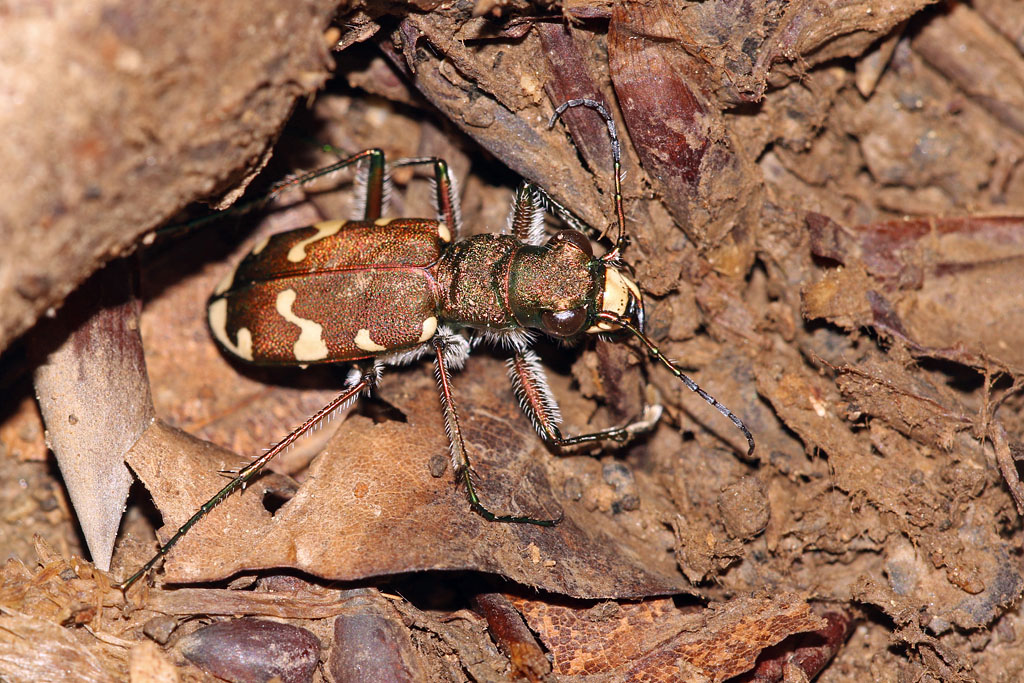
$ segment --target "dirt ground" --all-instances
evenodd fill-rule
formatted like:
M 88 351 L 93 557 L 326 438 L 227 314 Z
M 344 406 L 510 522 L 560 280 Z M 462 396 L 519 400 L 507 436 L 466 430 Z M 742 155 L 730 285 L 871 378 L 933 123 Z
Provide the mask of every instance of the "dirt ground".
M 235 28 L 192 39 L 171 31 L 157 49 L 142 39 L 174 15 L 136 16 L 127 4 L 84 31 L 113 31 L 95 49 L 121 72 L 161 77 L 161 100 L 134 104 L 117 79 L 82 80 L 98 113 L 119 95 L 128 121 L 102 148 L 76 145 L 57 202 L 34 184 L 0 215 L 0 236 L 8 239 L 0 291 L 13 304 L 0 318 L 0 560 L 0 680 L 463 681 L 1014 681 L 1024 678 L 1022 549 L 1024 409 L 1024 12 L 1017 1 L 618 1 L 437 3 L 422 1 L 388 6 L 307 2 L 302 15 L 269 12 L 261 30 L 316 35 L 317 45 L 288 65 L 272 43 L 242 60 L 217 61 L 231 42 L 270 42 Z M 628 261 L 646 300 L 646 332 L 662 351 L 749 427 L 757 446 L 750 455 L 742 433 L 627 337 L 536 344 L 569 435 L 623 424 L 656 403 L 665 410 L 656 428 L 631 442 L 560 457 L 538 437 L 508 384 L 502 349 L 479 345 L 454 379 L 455 396 L 481 499 L 495 511 L 561 521 L 551 528 L 491 523 L 472 512 L 452 470 L 432 366 L 426 360 L 386 371 L 378 391 L 271 461 L 269 472 L 213 509 L 154 570 L 124 594 L 114 585 L 140 567 L 236 470 L 325 405 L 344 385 L 347 367 L 255 368 L 228 359 L 205 327 L 205 300 L 236 263 L 270 234 L 353 213 L 359 185 L 347 171 L 238 211 L 279 180 L 372 146 L 390 158 L 442 156 L 459 179 L 464 235 L 501 231 L 519 181 L 534 182 L 599 233 L 614 225 L 611 147 L 605 122 L 581 106 L 549 126 L 554 107 L 574 97 L 602 100 L 613 114 L 621 141 Z M 429 174 L 397 169 L 389 215 L 433 217 Z M 156 53 L 167 71 L 190 63 L 196 81 L 172 78 L 152 65 Z M 129 167 L 150 185 L 116 189 L 116 174 Z M 157 115 L 194 89 L 203 104 Z M 146 151 L 174 139 L 174 150 L 145 166 Z M 24 234 L 27 216 L 42 229 L 31 241 Z M 166 58 L 174 40 L 182 62 Z

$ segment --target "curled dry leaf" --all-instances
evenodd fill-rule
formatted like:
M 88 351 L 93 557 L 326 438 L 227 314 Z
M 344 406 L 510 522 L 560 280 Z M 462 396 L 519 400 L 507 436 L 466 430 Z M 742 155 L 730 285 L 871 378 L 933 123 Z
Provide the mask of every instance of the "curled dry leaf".
M 565 518 L 553 528 L 491 523 L 470 511 L 462 488 L 449 476 L 432 477 L 429 464 L 433 455 L 448 453 L 433 379 L 421 369 L 391 372 L 380 393 L 405 415 L 406 422 L 375 423 L 363 417 L 349 418 L 312 466 L 297 495 L 272 515 L 263 508 L 260 482 L 228 498 L 190 532 L 166 561 L 166 581 L 183 582 L 220 579 L 244 570 L 290 567 L 329 579 L 348 580 L 431 569 L 472 569 L 496 573 L 530 586 L 581 597 L 635 597 L 686 591 L 686 581 L 666 562 L 640 561 L 651 552 L 637 539 L 603 515 L 555 494 L 567 472 L 546 452 L 507 389 L 495 389 L 492 378 L 504 375 L 496 360 L 475 356 L 454 382 L 462 425 L 483 501 L 493 509 L 544 518 Z M 225 482 L 216 473 L 231 456 L 164 428 L 153 428 L 130 455 L 129 463 L 150 490 L 170 529 L 176 528 Z
M 83 287 L 76 291 L 58 317 L 35 330 L 34 345 L 50 351 L 35 372 L 35 388 L 46 427 L 47 442 L 56 457 L 78 519 L 96 565 L 107 570 L 132 478 L 124 464 L 125 453 L 152 421 L 154 413 L 139 327 L 139 302 L 133 290 L 134 262 L 116 261 L 94 275 Z
M 817 0 L 804 0 L 787 6 L 784 16 L 774 31 L 767 52 L 759 62 L 766 65 L 799 54 L 806 63 L 817 64 L 837 58 L 861 54 L 880 38 L 888 34 L 908 18 L 930 4 L 930 0 L 906 0 L 891 4 L 883 0 L 844 0 L 824 6 Z
M 759 659 L 758 665 L 748 677 L 744 677 L 744 683 L 774 683 L 778 681 L 799 680 L 801 675 L 807 680 L 813 679 L 829 662 L 843 645 L 853 629 L 855 622 L 848 612 L 827 611 L 820 615 L 826 623 L 824 627 L 814 631 L 792 635 L 780 643 L 765 650 Z

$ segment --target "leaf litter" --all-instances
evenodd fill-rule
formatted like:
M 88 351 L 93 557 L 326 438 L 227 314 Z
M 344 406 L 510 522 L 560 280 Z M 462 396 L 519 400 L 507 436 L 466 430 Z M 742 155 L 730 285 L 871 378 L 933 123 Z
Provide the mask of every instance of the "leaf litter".
M 139 589 L 130 613 L 87 565 L 65 563 L 41 549 L 41 570 L 6 564 L 2 606 L 12 632 L 30 632 L 34 618 L 50 624 L 37 637 L 59 649 L 66 639 L 52 624 L 89 624 L 80 646 L 100 653 L 123 647 L 151 621 L 174 614 L 172 644 L 194 630 L 186 614 L 272 616 L 311 629 L 339 662 L 351 662 L 330 626 L 344 613 L 351 629 L 380 629 L 396 679 L 499 680 L 501 661 L 530 681 L 549 675 L 538 660 L 493 653 L 498 612 L 443 598 L 455 583 L 468 594 L 504 595 L 537 638 L 529 652 L 546 651 L 554 673 L 568 680 L 629 680 L 658 675 L 713 680 L 746 672 L 752 680 L 778 680 L 801 655 L 808 678 L 836 654 L 822 680 L 908 677 L 982 681 L 1024 670 L 1018 645 L 1022 488 L 1021 306 L 1021 134 L 1013 86 L 992 94 L 972 86 L 988 68 L 1019 75 L 1022 62 L 996 1 L 926 11 L 918 1 L 821 18 L 813 3 L 763 4 L 738 17 L 721 2 L 689 7 L 685 22 L 658 3 L 566 6 L 582 24 L 525 31 L 513 41 L 489 37 L 487 20 L 448 10 L 406 17 L 365 61 L 346 66 L 349 81 L 415 108 L 422 97 L 491 154 L 600 226 L 608 177 L 599 150 L 546 129 L 535 74 L 546 74 L 560 100 L 587 89 L 613 102 L 642 66 L 688 65 L 696 80 L 631 91 L 622 108 L 627 203 L 638 279 L 649 293 L 649 327 L 664 349 L 750 425 L 759 445 L 749 460 L 728 424 L 664 373 L 635 364 L 628 353 L 552 350 L 553 382 L 571 432 L 627 419 L 650 383 L 666 406 L 666 418 L 654 435 L 613 456 L 557 458 L 546 451 L 514 404 L 499 359 L 478 352 L 454 379 L 483 499 L 496 510 L 566 517 L 554 530 L 488 524 L 471 513 L 450 469 L 436 396 L 427 368 L 388 372 L 375 410 L 356 410 L 307 469 L 314 447 L 224 502 L 172 552 L 155 586 Z M 180 252 L 153 266 L 142 328 L 159 422 L 133 448 L 130 464 L 153 495 L 167 534 L 226 480 L 217 471 L 235 467 L 317 408 L 342 380 L 328 372 L 296 376 L 234 368 L 213 351 L 199 320 L 207 292 L 229 263 L 236 239 L 223 236 L 220 248 L 186 241 L 181 251 L 203 254 L 192 268 Z M 351 94 L 327 94 L 316 107 L 342 117 L 346 149 L 393 140 L 390 157 L 438 153 L 464 167 L 467 225 L 496 226 L 514 180 L 498 177 L 451 132 Z M 145 520 L 129 516 L 132 533 L 113 563 L 122 576 L 149 553 Z M 123 652 L 82 665 L 116 677 L 126 666 Z M 342 590 L 332 580 L 396 589 L 410 598 L 396 601 L 373 589 Z M 685 132 L 686 150 L 660 132 L 662 122 Z M 374 34 L 374 20 L 363 15 L 349 24 L 364 37 Z M 368 73 L 407 77 L 420 96 Z M 235 590 L 174 585 L 231 579 Z M 231 449 L 217 449 L 169 427 L 170 423 Z M 581 172 L 576 149 L 583 149 L 597 183 Z M 566 118 L 569 133 L 583 137 L 587 124 Z M 950 44 L 966 45 L 960 62 L 946 54 Z M 31 596 L 49 590 L 61 611 Z

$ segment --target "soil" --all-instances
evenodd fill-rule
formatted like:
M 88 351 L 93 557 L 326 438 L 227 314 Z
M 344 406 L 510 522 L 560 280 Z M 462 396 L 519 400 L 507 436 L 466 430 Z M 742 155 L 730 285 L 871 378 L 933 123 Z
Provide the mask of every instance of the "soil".
M 58 212 L 50 188 L 32 182 L 0 224 L 10 236 L 0 287 L 15 304 L 1 317 L 0 502 L 0 680 L 161 680 L 716 681 L 1014 681 L 1024 677 L 1021 629 L 1024 402 L 1024 19 L 1015 0 L 856 2 L 488 2 L 442 4 L 423 0 L 389 7 L 309 3 L 300 22 L 292 11 L 267 11 L 265 31 L 316 36 L 305 54 L 286 62 L 263 36 L 225 28 L 200 34 L 186 58 L 196 98 L 160 136 L 124 124 L 104 149 L 76 147 Z M 349 170 L 265 197 L 277 181 L 375 146 L 389 159 L 440 156 L 459 180 L 464 235 L 502 231 L 519 182 L 529 180 L 591 229 L 599 253 L 610 248 L 617 229 L 609 126 L 584 105 L 550 123 L 555 106 L 580 97 L 605 103 L 620 141 L 627 263 L 645 297 L 646 334 L 669 359 L 745 424 L 757 445 L 749 454 L 743 432 L 627 335 L 535 344 L 570 436 L 616 426 L 663 409 L 658 424 L 632 440 L 563 455 L 544 445 L 508 383 L 504 349 L 478 345 L 452 383 L 480 500 L 495 512 L 559 521 L 553 527 L 489 522 L 471 510 L 452 464 L 430 358 L 385 371 L 379 389 L 273 460 L 265 473 L 228 497 L 188 532 L 160 565 L 123 593 L 118 586 L 246 464 L 341 391 L 347 367 L 256 368 L 229 359 L 210 339 L 203 309 L 218 282 L 269 234 L 355 213 L 361 185 Z M 167 55 L 189 44 L 180 30 L 149 51 L 128 9 L 94 47 L 123 81 L 89 72 L 80 87 L 93 92 L 75 120 L 94 121 L 120 92 L 128 121 L 148 121 L 137 75 L 170 69 Z M 116 171 L 162 138 L 176 147 L 156 165 L 180 163 L 181 179 L 115 190 Z M 395 169 L 389 215 L 433 217 L 429 167 Z M 49 207 L 47 227 L 30 239 L 19 207 Z M 246 60 L 217 61 L 232 39 L 246 45 Z M 126 222 L 115 235 L 108 220 L 121 201 Z M 148 31 L 175 20 L 154 10 Z M 200 198 L 228 211 L 182 206 Z M 28 84 L 52 66 L 19 76 Z

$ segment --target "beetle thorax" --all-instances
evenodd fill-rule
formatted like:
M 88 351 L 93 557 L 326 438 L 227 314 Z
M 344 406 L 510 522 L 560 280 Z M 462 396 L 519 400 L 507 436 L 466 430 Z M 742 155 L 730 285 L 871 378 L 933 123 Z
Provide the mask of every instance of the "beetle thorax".
M 507 275 L 514 255 L 521 243 L 510 235 L 481 234 L 469 237 L 449 246 L 436 267 L 440 298 L 440 318 L 447 323 L 485 329 L 506 329 L 517 326 L 507 303 L 506 289 Z
M 556 238 L 541 246 L 526 244 L 509 235 L 476 235 L 449 246 L 438 265 L 437 276 L 441 301 L 440 318 L 446 322 L 469 327 L 497 330 L 536 328 L 553 333 L 543 316 L 560 311 L 590 309 L 600 291 L 599 262 L 570 241 Z

